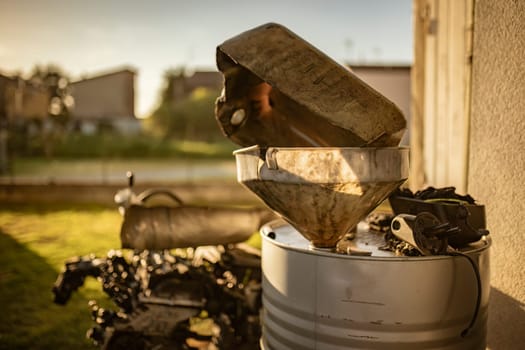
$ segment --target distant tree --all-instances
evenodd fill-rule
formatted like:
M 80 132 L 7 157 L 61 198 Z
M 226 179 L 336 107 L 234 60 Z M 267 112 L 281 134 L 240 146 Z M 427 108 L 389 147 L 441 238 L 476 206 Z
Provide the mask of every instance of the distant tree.
M 221 132 L 214 117 L 214 111 L 215 101 L 220 92 L 218 90 L 206 88 L 198 88 L 181 98 L 175 98 L 176 94 L 174 80 L 184 78 L 184 68 L 178 68 L 176 69 L 168 70 L 164 75 L 165 82 L 163 91 L 161 93 L 161 102 L 159 106 L 146 121 L 146 126 L 154 133 L 163 138 L 174 138 L 178 140 L 186 140 L 212 142 L 223 141 L 224 137 Z
M 52 64 L 45 65 L 47 66 L 36 65 L 30 74 L 28 82 L 33 85 L 42 87 L 48 90 L 49 94 L 49 98 L 48 113 L 49 117 L 42 128 L 39 136 L 42 149 L 44 154 L 50 158 L 53 154 L 53 150 L 57 142 L 60 142 L 64 136 L 66 127 L 70 120 L 70 116 L 71 110 L 74 105 L 74 100 L 70 92 L 69 85 L 70 80 L 68 76 L 59 66 Z
M 173 97 L 175 94 L 175 81 L 178 79 L 183 79 L 185 75 L 186 70 L 184 66 L 180 66 L 175 68 L 171 68 L 165 71 L 164 76 L 164 88 L 162 92 L 161 97 L 162 103 L 170 103 L 174 102 Z
M 61 68 L 53 64 L 49 64 L 45 66 L 36 65 L 33 69 L 28 80 L 32 84 L 45 87 L 49 92 L 50 99 L 48 112 L 51 117 L 53 117 L 53 121 L 65 125 L 69 120 L 71 108 L 74 106 L 74 100 L 69 89 L 69 77 Z

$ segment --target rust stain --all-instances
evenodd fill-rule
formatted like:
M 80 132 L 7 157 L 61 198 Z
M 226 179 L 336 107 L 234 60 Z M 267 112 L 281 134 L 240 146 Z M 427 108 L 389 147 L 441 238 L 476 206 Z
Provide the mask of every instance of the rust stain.
M 347 336 L 352 338 L 369 339 L 379 339 L 379 337 L 363 335 L 357 335 L 347 334 Z
M 342 299 L 339 301 L 343 302 L 354 303 L 360 304 L 364 304 L 380 306 L 384 306 L 385 304 L 380 302 L 364 301 L 348 299 Z

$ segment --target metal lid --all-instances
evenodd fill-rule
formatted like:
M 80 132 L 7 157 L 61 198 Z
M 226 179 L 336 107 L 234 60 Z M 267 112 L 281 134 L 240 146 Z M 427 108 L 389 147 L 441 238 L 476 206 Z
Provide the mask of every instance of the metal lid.
M 339 64 L 283 26 L 269 23 L 245 32 L 222 43 L 217 49 L 217 65 L 225 78 L 223 95 L 217 100 L 216 117 L 224 134 L 233 141 L 243 146 L 253 145 L 291 147 L 368 147 L 398 146 L 406 127 L 406 121 L 398 107 L 358 78 L 348 69 Z
M 368 226 L 365 222 L 360 222 L 351 238 L 344 237 L 340 242 L 342 249 L 337 249 L 328 250 L 318 249 L 312 245 L 304 236 L 291 225 L 281 219 L 278 219 L 267 223 L 260 228 L 260 233 L 263 239 L 286 250 L 291 250 L 313 255 L 350 260 L 383 261 L 395 261 L 412 262 L 433 261 L 450 259 L 454 259 L 454 256 L 446 255 L 408 256 L 402 255 L 398 255 L 394 252 L 382 249 L 385 244 L 384 234 L 376 231 L 370 230 Z M 471 243 L 459 250 L 460 251 L 473 257 L 484 252 L 489 249 L 492 244 L 490 236 L 484 236 L 484 238 Z M 344 251 L 348 248 L 348 252 Z

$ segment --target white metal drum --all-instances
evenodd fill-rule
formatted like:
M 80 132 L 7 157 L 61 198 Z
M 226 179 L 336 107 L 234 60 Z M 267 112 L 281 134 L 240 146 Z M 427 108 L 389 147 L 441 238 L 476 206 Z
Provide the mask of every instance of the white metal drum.
M 417 257 L 395 257 L 371 247 L 372 256 L 351 256 L 310 249 L 308 241 L 291 226 L 281 221 L 274 221 L 262 227 L 263 311 L 263 334 L 262 345 L 265 350 L 285 350 L 320 349 L 327 350 L 358 349 L 413 350 L 432 349 L 462 350 L 471 349 L 485 349 L 488 301 L 490 288 L 489 279 L 489 240 L 483 240 L 470 247 L 467 253 L 478 264 L 482 284 L 480 309 L 476 322 L 470 332 L 464 338 L 460 334 L 469 324 L 475 311 L 477 291 L 475 274 L 468 260 L 463 257 L 441 256 Z

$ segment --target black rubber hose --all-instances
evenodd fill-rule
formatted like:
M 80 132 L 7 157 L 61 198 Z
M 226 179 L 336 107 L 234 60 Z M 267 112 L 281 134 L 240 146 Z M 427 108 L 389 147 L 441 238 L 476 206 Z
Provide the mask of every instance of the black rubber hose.
M 480 272 L 478 266 L 474 260 L 468 255 L 464 253 L 455 251 L 453 252 L 449 252 L 448 255 L 453 256 L 458 256 L 466 258 L 470 263 L 474 272 L 476 277 L 477 287 L 477 296 L 475 310 L 471 320 L 469 324 L 461 333 L 461 337 L 466 337 L 473 327 L 477 319 L 481 303 L 482 289 Z

